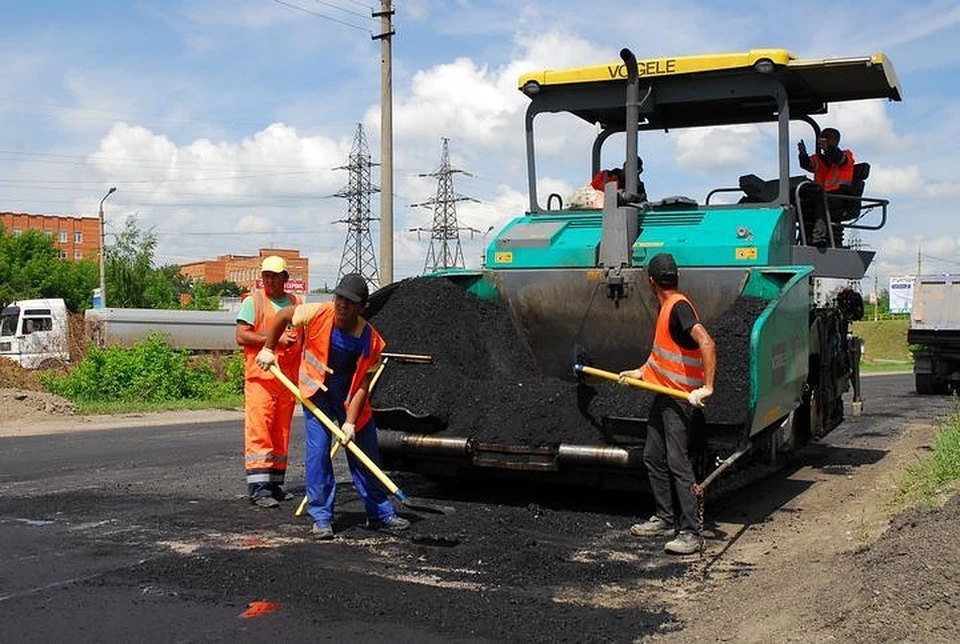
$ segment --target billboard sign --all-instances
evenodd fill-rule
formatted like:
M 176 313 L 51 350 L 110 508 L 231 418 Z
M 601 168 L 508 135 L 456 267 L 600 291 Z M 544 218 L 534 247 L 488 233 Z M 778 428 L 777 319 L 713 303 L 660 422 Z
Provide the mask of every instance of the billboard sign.
M 284 285 L 284 291 L 287 293 L 292 293 L 301 295 L 307 292 L 307 285 L 305 280 L 296 278 L 289 278 Z M 257 278 L 255 281 L 255 288 L 259 289 L 263 288 L 263 282 L 261 278 Z
M 910 313 L 912 310 L 915 278 L 911 276 L 905 277 L 890 277 L 889 284 L 889 305 L 890 313 Z

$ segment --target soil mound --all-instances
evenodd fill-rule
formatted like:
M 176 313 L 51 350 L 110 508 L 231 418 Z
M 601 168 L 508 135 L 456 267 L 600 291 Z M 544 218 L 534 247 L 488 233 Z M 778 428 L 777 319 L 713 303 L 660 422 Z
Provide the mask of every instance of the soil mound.
M 373 407 L 380 411 L 403 408 L 415 415 L 433 417 L 440 434 L 469 437 L 485 442 L 548 445 L 564 442 L 591 444 L 604 442 L 601 432 L 603 416 L 646 417 L 653 395 L 609 383 L 587 385 L 539 375 L 528 347 L 514 326 L 508 310 L 502 303 L 476 298 L 445 278 L 415 278 L 398 283 L 372 311 L 370 320 L 388 342 L 388 352 L 429 354 L 435 359 L 431 365 L 392 364 L 385 369 L 372 396 Z M 705 413 L 708 423 L 741 423 L 746 410 L 749 390 L 749 336 L 753 323 L 766 304 L 759 298 L 739 298 L 723 316 L 708 326 L 718 345 L 719 371 L 716 392 Z
M 35 372 L 25 369 L 15 362 L 5 358 L 0 358 L 0 388 L 5 388 L 26 390 L 33 391 L 42 391 L 43 387 L 36 375 Z
M 56 416 L 71 415 L 75 413 L 75 408 L 72 402 L 58 396 L 45 392 L 20 389 L 2 388 L 0 392 L 0 420 L 14 420 L 28 418 L 42 418 L 46 416 Z

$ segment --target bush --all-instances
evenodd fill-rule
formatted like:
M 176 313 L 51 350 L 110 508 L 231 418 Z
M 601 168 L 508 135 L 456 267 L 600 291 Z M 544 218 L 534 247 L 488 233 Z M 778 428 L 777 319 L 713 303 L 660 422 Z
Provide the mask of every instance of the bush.
M 217 381 L 214 368 L 208 360 L 192 361 L 188 351 L 171 348 L 160 334 L 152 334 L 131 348 L 115 347 L 104 349 L 91 347 L 82 361 L 65 376 L 47 375 L 42 377 L 45 386 L 52 392 L 76 402 L 117 401 L 142 402 L 159 402 L 189 399 L 200 400 L 215 398 L 223 391 L 234 391 L 232 382 L 228 385 Z M 242 391 L 242 363 L 240 392 Z

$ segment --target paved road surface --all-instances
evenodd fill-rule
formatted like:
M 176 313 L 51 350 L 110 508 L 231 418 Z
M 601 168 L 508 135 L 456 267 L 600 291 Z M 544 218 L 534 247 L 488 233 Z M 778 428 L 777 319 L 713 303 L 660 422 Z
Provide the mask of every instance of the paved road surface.
M 242 439 L 238 422 L 127 428 L 0 439 L 0 541 L 5 545 L 0 572 L 0 640 L 6 642 L 94 641 L 183 642 L 236 641 L 332 641 L 371 638 L 395 641 L 628 641 L 667 625 L 672 618 L 653 594 L 642 609 L 617 603 L 617 593 L 642 592 L 646 582 L 683 574 L 689 562 L 663 555 L 659 544 L 639 544 L 626 530 L 636 516 L 647 511 L 646 500 L 615 497 L 601 504 L 594 496 L 569 499 L 519 498 L 526 490 L 512 490 L 514 502 L 490 496 L 454 499 L 456 517 L 414 516 L 413 536 L 444 534 L 455 547 L 439 548 L 364 530 L 362 510 L 349 484 L 342 487 L 337 541 L 319 545 L 304 539 L 309 522 L 292 518 L 293 501 L 278 511 L 252 509 L 242 497 Z M 949 399 L 916 397 L 910 375 L 865 378 L 866 414 L 849 420 L 823 442 L 801 451 L 797 466 L 844 461 L 843 475 L 854 473 L 858 464 L 878 459 L 910 420 L 930 418 L 949 412 Z M 302 429 L 293 436 L 289 489 L 302 491 Z M 240 617 L 256 599 L 280 604 L 277 610 L 255 618 Z M 736 492 L 716 510 L 737 506 Z M 857 450 L 835 447 L 855 441 Z

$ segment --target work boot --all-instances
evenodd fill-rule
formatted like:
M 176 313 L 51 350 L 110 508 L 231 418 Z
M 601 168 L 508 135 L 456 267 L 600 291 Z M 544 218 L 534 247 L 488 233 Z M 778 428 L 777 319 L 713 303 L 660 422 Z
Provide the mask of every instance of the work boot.
M 251 503 L 258 507 L 263 508 L 275 508 L 279 506 L 279 502 L 273 497 L 268 495 L 264 495 L 251 499 Z
M 684 555 L 698 552 L 702 546 L 702 537 L 690 531 L 681 531 L 674 539 L 666 543 L 664 547 L 665 552 L 675 554 L 680 554 Z
M 330 525 L 322 525 L 314 523 L 311 529 L 310 534 L 311 539 L 318 541 L 332 540 L 334 537 L 334 533 Z
M 373 520 L 368 518 L 366 525 L 368 529 L 384 530 L 397 532 L 405 530 L 410 527 L 410 521 L 395 514 L 381 520 Z
M 638 536 L 648 536 L 666 534 L 671 534 L 675 531 L 673 524 L 656 515 L 649 518 L 646 522 L 632 525 L 630 529 L 631 534 Z
M 277 486 L 272 492 L 272 497 L 278 501 L 287 501 L 293 499 L 295 495 L 292 493 L 286 491 L 281 487 Z

